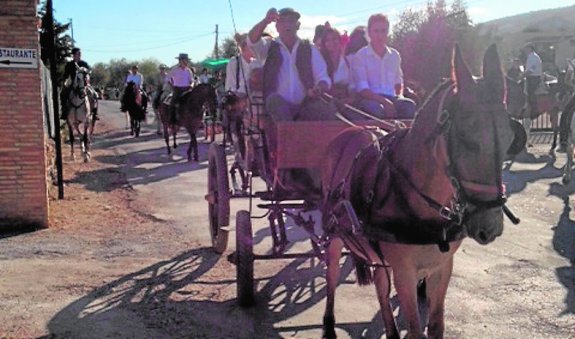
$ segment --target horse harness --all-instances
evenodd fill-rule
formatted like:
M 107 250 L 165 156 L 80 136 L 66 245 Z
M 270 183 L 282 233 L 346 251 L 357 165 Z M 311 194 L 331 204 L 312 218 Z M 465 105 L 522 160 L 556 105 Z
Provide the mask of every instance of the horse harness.
M 498 207 L 505 207 L 506 198 L 501 180 L 501 169 L 495 161 L 497 177 L 495 185 L 488 185 L 480 184 L 458 178 L 458 171 L 453 160 L 453 147 L 449 145 L 453 120 L 449 109 L 444 109 L 444 104 L 448 94 L 453 90 L 454 84 L 448 81 L 440 86 L 439 91 L 444 90 L 439 106 L 440 117 L 428 141 L 433 141 L 440 136 L 445 136 L 448 143 L 448 153 L 446 171 L 454 190 L 453 196 L 448 205 L 439 202 L 422 191 L 414 184 L 409 175 L 395 165 L 391 150 L 407 133 L 408 129 L 397 130 L 382 137 L 377 134 L 377 141 L 380 152 L 377 164 L 376 178 L 369 185 L 371 189 L 365 202 L 367 211 L 363 225 L 355 216 L 351 218 L 356 220 L 357 225 L 352 226 L 352 233 L 364 233 L 368 238 L 393 242 L 413 244 L 437 244 L 442 252 L 449 252 L 449 242 L 461 239 L 466 236 L 464 225 L 470 216 L 485 210 Z M 379 201 L 385 202 L 391 192 L 395 194 L 402 208 L 409 215 L 416 215 L 406 198 L 400 183 L 406 183 L 406 186 L 422 198 L 431 209 L 435 210 L 444 222 L 432 225 L 441 227 L 440 232 L 423 232 L 421 227 L 430 223 L 414 218 L 410 220 L 385 221 L 380 227 L 374 227 L 371 212 L 374 207 L 375 189 L 387 168 L 389 172 L 390 188 L 385 197 L 380 197 Z M 371 144 L 358 152 L 348 173 L 328 196 L 330 202 L 347 199 L 345 190 L 349 188 L 352 174 L 357 161 L 367 149 L 375 145 Z M 506 109 L 502 104 L 484 104 L 479 107 L 478 111 L 494 114 L 499 110 Z M 467 191 L 474 191 L 480 193 L 495 193 L 496 197 L 491 200 L 482 200 L 472 197 Z M 500 159 L 496 120 L 492 119 L 494 125 L 495 159 Z M 415 227 L 418 234 L 404 230 L 406 225 Z M 366 257 L 369 250 L 363 247 L 361 256 Z M 341 224 L 338 220 L 331 218 L 330 223 Z M 377 253 L 378 247 L 371 246 Z M 338 201 L 332 206 L 339 206 Z M 376 134 L 368 129 L 371 133 Z

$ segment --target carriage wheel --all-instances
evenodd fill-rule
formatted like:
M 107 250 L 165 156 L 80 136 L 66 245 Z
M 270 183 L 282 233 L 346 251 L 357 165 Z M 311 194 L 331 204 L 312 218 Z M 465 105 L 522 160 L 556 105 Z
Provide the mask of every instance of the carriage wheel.
M 206 199 L 208 202 L 210 231 L 213 249 L 218 253 L 222 253 L 226 250 L 228 241 L 228 230 L 221 228 L 229 225 L 230 219 L 230 193 L 227 169 L 226 155 L 223 147 L 218 144 L 214 143 L 209 147 L 208 160 L 208 192 Z
M 238 304 L 242 307 L 248 307 L 254 304 L 254 266 L 253 243 L 252 227 L 249 212 L 245 210 L 241 210 L 237 212 L 236 219 L 236 254 L 237 286 L 237 296 Z

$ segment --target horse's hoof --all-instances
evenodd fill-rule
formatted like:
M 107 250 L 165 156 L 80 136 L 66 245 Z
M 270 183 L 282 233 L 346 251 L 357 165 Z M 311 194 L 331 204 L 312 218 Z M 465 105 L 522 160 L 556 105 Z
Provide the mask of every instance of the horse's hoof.
M 563 185 L 568 185 L 570 182 L 570 178 L 568 178 L 564 177 L 562 180 Z
M 324 316 L 323 321 L 323 330 L 322 339 L 336 339 L 337 337 L 335 330 L 335 318 L 332 316 Z

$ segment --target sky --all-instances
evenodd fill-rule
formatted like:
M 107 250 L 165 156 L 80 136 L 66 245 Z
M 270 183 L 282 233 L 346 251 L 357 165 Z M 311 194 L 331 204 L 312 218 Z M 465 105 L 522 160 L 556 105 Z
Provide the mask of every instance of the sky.
M 61 23 L 72 23 L 71 35 L 82 50 L 83 59 L 90 64 L 124 58 L 130 62 L 153 58 L 168 65 L 175 64 L 178 53 L 188 53 L 193 62 L 202 61 L 213 52 L 216 39 L 216 24 L 218 28 L 218 41 L 220 45 L 225 38 L 232 37 L 235 32 L 245 33 L 264 17 L 269 8 L 291 7 L 302 13 L 299 37 L 312 39 L 315 25 L 329 21 L 333 27 L 351 32 L 357 25 L 365 25 L 369 16 L 375 13 L 383 13 L 389 16 L 392 26 L 399 13 L 408 8 L 423 8 L 428 0 L 296 0 L 292 1 L 256 0 L 102 0 L 95 1 L 81 0 L 53 0 L 55 19 Z M 503 17 L 544 9 L 569 6 L 573 5 L 573 0 L 464 0 L 469 14 L 475 24 Z M 275 28 L 271 23 L 267 31 L 274 32 Z

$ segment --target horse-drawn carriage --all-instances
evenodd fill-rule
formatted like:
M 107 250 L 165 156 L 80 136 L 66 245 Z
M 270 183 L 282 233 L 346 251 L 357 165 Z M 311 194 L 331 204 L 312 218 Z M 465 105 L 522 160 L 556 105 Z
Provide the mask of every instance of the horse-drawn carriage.
M 208 193 L 206 197 L 209 203 L 210 229 L 213 247 L 220 254 L 227 248 L 228 229 L 230 217 L 230 200 L 234 198 L 246 198 L 250 200 L 248 210 L 240 210 L 236 216 L 236 252 L 234 260 L 238 269 L 238 296 L 240 304 L 247 305 L 253 301 L 253 262 L 258 259 L 269 258 L 292 258 L 293 254 L 286 254 L 287 240 L 284 220 L 286 216 L 291 216 L 295 223 L 308 233 L 312 242 L 313 256 L 322 257 L 324 244 L 320 236 L 315 233 L 313 220 L 303 218 L 301 212 L 320 208 L 317 192 L 312 189 L 298 188 L 292 186 L 277 174 L 283 171 L 292 171 L 319 170 L 329 142 L 349 125 L 340 121 L 286 121 L 275 123 L 263 112 L 262 104 L 254 103 L 250 115 L 244 115 L 240 132 L 241 136 L 235 140 L 236 155 L 233 164 L 228 168 L 224 143 L 212 143 L 209 152 L 208 179 Z M 251 221 L 255 198 L 263 201 L 256 207 L 266 210 L 273 241 L 271 255 L 254 255 L 252 245 L 253 241 Z M 368 120 L 356 124 L 375 126 L 391 131 L 396 128 L 409 126 L 412 120 L 389 119 L 380 121 Z M 263 182 L 263 189 L 254 188 L 253 177 L 259 177 Z M 275 150 L 269 141 L 272 127 L 275 131 Z M 237 144 L 243 141 L 243 146 Z
M 317 257 L 327 262 L 327 304 L 323 322 L 325 338 L 335 338 L 334 296 L 339 274 L 339 260 L 344 243 L 356 264 L 359 283 L 374 282 L 378 290 L 387 336 L 398 333 L 389 304 L 390 268 L 394 271 L 394 281 L 401 305 L 408 317 L 409 331 L 412 335 L 422 332 L 416 299 L 418 282 L 425 279 L 430 312 L 428 335 L 443 333 L 443 303 L 453 264 L 452 257 L 464 237 L 468 236 L 483 244 L 493 241 L 503 230 L 503 214 L 514 218 L 505 206 L 504 186 L 502 182 L 502 162 L 514 138 L 509 117 L 505 111 L 503 74 L 494 46 L 486 54 L 484 61 L 484 79 L 476 82 L 456 51 L 454 59 L 454 78 L 439 85 L 422 106 L 414 121 L 372 120 L 351 127 L 343 122 L 285 122 L 271 123 L 259 105 L 243 121 L 240 129 L 243 146 L 228 170 L 225 144 L 214 143 L 210 146 L 208 161 L 208 190 L 209 226 L 214 250 L 222 254 L 227 246 L 230 221 L 230 201 L 234 198 L 249 198 L 249 207 L 236 214 L 236 252 L 229 257 L 236 265 L 238 303 L 244 307 L 254 303 L 254 262 L 260 259 Z M 321 193 L 293 188 L 282 181 L 281 172 L 321 170 Z M 311 242 L 311 252 L 287 253 L 286 216 L 306 232 Z M 267 217 L 273 248 L 266 254 L 255 254 L 252 219 Z M 304 212 L 315 209 L 322 211 L 321 231 L 317 232 L 316 221 Z M 376 231 L 369 237 L 366 226 L 389 224 L 393 230 Z M 257 190 L 253 178 L 261 177 L 264 189 Z M 264 215 L 253 215 L 255 207 L 265 211 Z

